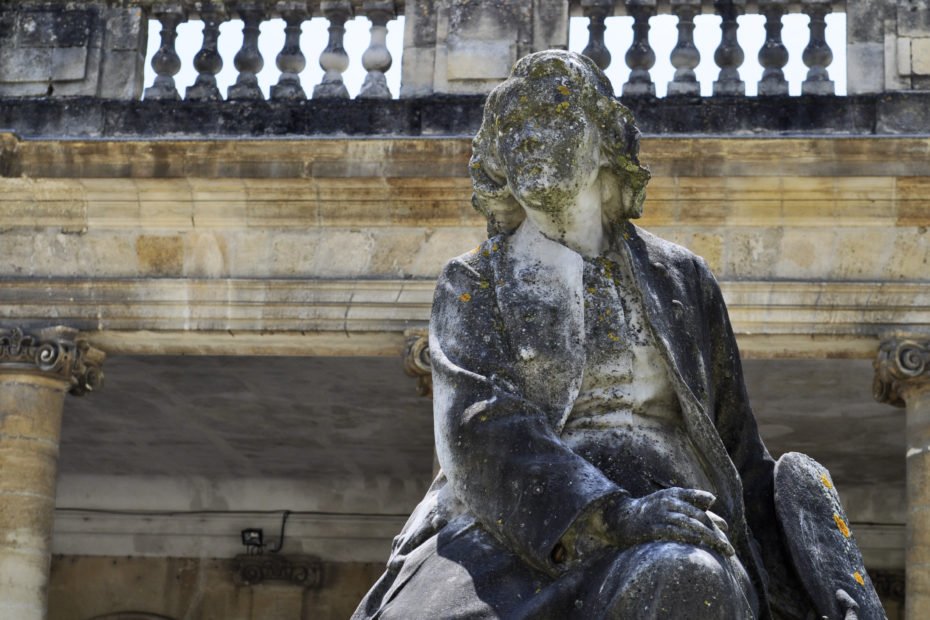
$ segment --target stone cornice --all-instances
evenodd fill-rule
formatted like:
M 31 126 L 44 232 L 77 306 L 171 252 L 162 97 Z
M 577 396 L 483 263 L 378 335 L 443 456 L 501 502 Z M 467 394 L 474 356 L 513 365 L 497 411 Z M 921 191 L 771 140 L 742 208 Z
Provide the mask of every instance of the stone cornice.
M 104 377 L 101 367 L 105 357 L 103 352 L 90 346 L 86 340 L 76 338 L 77 332 L 74 328 L 54 327 L 23 331 L 20 327 L 0 328 L 0 373 L 29 373 L 59 379 L 67 385 L 71 394 L 80 395 L 102 388 Z
M 294 137 L 346 135 L 368 137 L 388 134 L 400 136 L 472 136 L 480 126 L 485 96 L 438 94 L 432 96 L 382 100 L 313 98 L 301 101 L 119 101 L 90 98 L 0 98 L 0 126 L 13 127 L 23 136 L 92 137 L 140 137 L 184 136 L 190 138 Z M 631 108 L 644 135 L 718 135 L 751 134 L 778 137 L 788 134 L 869 136 L 895 134 L 922 134 L 926 129 L 924 117 L 912 111 L 927 108 L 928 92 L 888 92 L 842 96 L 695 97 L 683 98 L 626 97 L 622 101 Z
M 908 391 L 930 387 L 930 338 L 890 338 L 882 342 L 874 362 L 875 374 L 873 385 L 873 393 L 876 401 L 900 407 L 905 407 Z
M 78 279 L 6 280 L 0 288 L 0 320 L 12 325 L 65 323 L 83 331 L 90 342 L 113 353 L 159 353 L 159 341 L 171 340 L 164 352 L 263 354 L 285 351 L 289 354 L 399 355 L 404 349 L 403 331 L 427 326 L 434 287 L 434 280 L 208 279 Z M 744 357 L 841 357 L 872 358 L 881 334 L 891 330 L 930 331 L 930 289 L 922 282 L 847 282 L 723 281 L 721 285 Z
M 175 138 L 22 138 L 0 130 L 0 177 L 40 179 L 182 179 L 192 181 L 210 179 L 289 179 L 306 180 L 314 178 L 460 178 L 467 182 L 472 133 L 455 136 L 403 136 L 356 139 L 298 136 L 245 138 L 241 135 Z M 927 176 L 926 159 L 930 152 L 930 138 L 923 136 L 781 136 L 727 136 L 664 135 L 643 137 L 640 156 L 654 172 L 650 190 L 664 177 L 784 177 L 794 179 L 813 176 L 838 177 Z M 23 106 L 40 105 L 40 100 L 23 98 Z M 229 104 L 230 113 L 238 106 Z

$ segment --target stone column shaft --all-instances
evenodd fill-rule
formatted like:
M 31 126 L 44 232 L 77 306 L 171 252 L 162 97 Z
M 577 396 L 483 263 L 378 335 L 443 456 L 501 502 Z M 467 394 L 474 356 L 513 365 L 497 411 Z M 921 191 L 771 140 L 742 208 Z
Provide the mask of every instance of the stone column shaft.
M 74 340 L 75 331 L 61 328 L 52 328 L 24 334 L 21 330 L 0 330 L 0 617 L 21 620 L 41 620 L 45 618 L 56 485 L 58 452 L 63 404 L 67 392 L 84 393 L 101 385 L 102 375 L 99 370 L 103 355 Z
M 907 516 L 907 537 L 905 562 L 906 576 L 905 617 L 909 620 L 919 620 L 930 618 L 930 340 L 892 339 L 882 343 L 875 364 L 876 371 L 874 389 L 876 399 L 880 402 L 906 407 L 906 424 L 907 446 L 906 452 Z

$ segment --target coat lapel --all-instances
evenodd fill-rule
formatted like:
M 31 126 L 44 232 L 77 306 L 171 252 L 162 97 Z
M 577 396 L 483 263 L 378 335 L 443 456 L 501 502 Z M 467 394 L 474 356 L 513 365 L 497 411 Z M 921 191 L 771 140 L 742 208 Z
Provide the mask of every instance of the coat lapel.
M 705 357 L 706 348 L 713 344 L 699 335 L 707 333 L 700 306 L 702 295 L 697 273 L 685 273 L 682 265 L 666 264 L 671 255 L 647 243 L 636 227 L 626 222 L 615 245 L 625 248 L 638 287 L 642 294 L 645 316 L 659 350 L 666 362 L 681 405 L 685 426 L 696 447 L 708 464 L 708 470 L 718 490 L 718 509 L 727 512 L 723 515 L 731 523 L 741 524 L 744 520 L 742 508 L 742 487 L 739 476 L 712 420 L 712 405 L 708 400 L 710 374 Z

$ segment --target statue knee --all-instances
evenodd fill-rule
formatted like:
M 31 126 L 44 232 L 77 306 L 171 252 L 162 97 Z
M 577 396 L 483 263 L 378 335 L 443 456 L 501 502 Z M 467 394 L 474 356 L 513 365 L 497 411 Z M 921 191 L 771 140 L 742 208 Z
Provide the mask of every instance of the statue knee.
M 624 618 L 658 618 L 699 617 L 709 619 L 752 618 L 756 607 L 749 601 L 755 597 L 747 576 L 739 564 L 709 550 L 685 544 L 669 542 L 654 542 L 627 551 L 635 557 L 619 558 L 614 582 L 618 587 L 612 601 L 609 617 Z

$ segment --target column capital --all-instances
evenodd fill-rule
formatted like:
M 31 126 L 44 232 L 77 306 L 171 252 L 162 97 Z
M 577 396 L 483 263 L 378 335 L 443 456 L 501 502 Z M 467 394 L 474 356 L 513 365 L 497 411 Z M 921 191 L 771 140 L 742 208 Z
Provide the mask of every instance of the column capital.
M 405 337 L 404 366 L 405 373 L 409 376 L 417 378 L 417 391 L 420 396 L 432 396 L 432 376 L 428 337 L 428 329 L 409 329 L 404 332 Z
M 66 384 L 71 394 L 79 396 L 100 389 L 103 385 L 104 376 L 102 370 L 105 353 L 93 347 L 85 340 L 77 338 L 77 329 L 57 326 L 36 329 L 8 328 L 0 327 L 0 374 L 17 373 L 38 375 L 60 380 Z
M 873 395 L 877 401 L 899 407 L 904 407 L 908 391 L 930 386 L 930 336 L 918 338 L 898 337 L 886 339 L 880 345 L 877 356 L 873 363 L 875 371 L 873 386 Z

